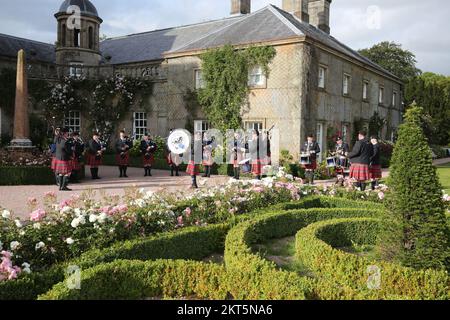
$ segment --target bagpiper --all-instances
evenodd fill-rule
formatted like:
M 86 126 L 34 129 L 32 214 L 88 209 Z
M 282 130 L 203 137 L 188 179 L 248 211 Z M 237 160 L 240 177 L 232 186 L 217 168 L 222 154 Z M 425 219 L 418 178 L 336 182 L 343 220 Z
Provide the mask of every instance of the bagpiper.
M 197 177 L 199 174 L 199 163 L 201 162 L 202 156 L 202 133 L 200 132 L 195 132 L 193 141 L 191 144 L 191 151 L 189 163 L 186 172 L 191 176 L 192 182 L 191 188 L 196 189 L 198 189 L 197 181 Z
M 56 185 L 59 186 L 60 186 L 60 182 L 59 175 L 55 173 L 56 167 L 56 143 L 57 139 L 60 135 L 60 128 L 56 128 L 54 132 L 54 135 L 52 144 L 50 144 L 49 148 L 49 152 L 50 150 L 52 160 L 51 161 L 51 169 L 54 173 L 55 175 Z
M 202 163 L 205 171 L 203 177 L 208 178 L 210 178 L 211 174 L 211 169 L 214 163 L 213 154 L 213 149 L 214 137 L 210 138 L 209 138 L 207 133 L 205 133 L 203 141 L 203 153 L 202 155 L 203 159 Z
M 98 132 L 94 132 L 92 139 L 88 142 L 87 159 L 87 165 L 91 167 L 90 172 L 91 170 L 91 176 L 93 180 L 101 179 L 98 174 L 99 170 L 99 166 L 102 166 L 102 161 L 103 153 L 106 149 L 100 139 Z
M 179 172 L 180 166 L 182 163 L 182 159 L 183 155 L 181 154 L 177 154 L 171 151 L 169 147 L 166 142 L 166 156 L 167 162 L 170 167 L 171 171 L 171 175 L 173 178 L 174 174 L 174 170 L 176 177 L 180 176 Z M 169 136 L 173 133 L 173 129 L 172 129 L 170 130 L 169 131 Z
M 71 178 L 74 183 L 78 183 L 79 178 L 78 174 L 81 169 L 81 159 L 85 149 L 84 142 L 82 141 L 78 132 L 73 132 L 72 137 L 72 149 L 73 153 L 72 166 L 72 174 Z
M 240 133 L 236 131 L 234 134 L 234 136 L 231 140 L 231 145 L 229 148 L 231 154 L 230 161 L 230 162 L 233 166 L 234 177 L 235 181 L 240 179 L 240 167 L 241 163 L 244 159 L 245 154 L 246 150 Z
M 254 129 L 250 132 L 252 132 L 252 138 L 248 143 L 248 149 L 251 156 L 251 163 L 252 173 L 257 180 L 261 180 L 262 176 L 262 171 L 263 163 L 262 159 L 263 153 L 264 148 L 262 148 L 260 139 L 260 135 L 259 130 L 255 129 Z
M 132 142 L 126 135 L 125 131 L 121 130 L 119 134 L 119 138 L 116 143 L 115 147 L 116 151 L 116 163 L 119 169 L 120 174 L 120 178 L 125 177 L 123 178 L 128 178 L 127 174 L 127 170 L 129 165 L 130 157 L 129 152 L 130 150 L 133 146 Z
M 371 186 L 372 190 L 374 190 L 378 187 L 379 183 L 379 181 L 382 177 L 381 156 L 381 152 L 380 145 L 378 139 L 378 137 L 374 136 L 371 137 L 371 142 L 373 146 L 373 153 L 371 158 L 370 159 L 370 166 L 369 173 L 371 181 Z
M 315 172 L 317 168 L 317 157 L 319 153 L 320 155 L 321 150 L 320 146 L 315 140 L 314 135 L 310 134 L 309 136 L 308 134 L 307 140 L 304 144 L 301 150 L 301 152 L 310 156 L 310 164 L 303 165 L 303 166 L 305 170 L 305 177 L 308 182 L 312 185 L 314 184 Z
M 350 178 L 356 180 L 355 187 L 359 188 L 361 191 L 365 191 L 366 187 L 366 181 L 370 179 L 369 166 L 371 159 L 373 151 L 373 147 L 370 143 L 366 137 L 366 131 L 361 131 L 358 136 L 358 140 L 353 148 L 352 152 L 348 155 L 351 162 Z
M 157 146 L 156 144 L 152 139 L 149 134 L 146 133 L 143 137 L 143 139 L 141 142 L 140 148 L 142 155 L 144 169 L 145 173 L 145 177 L 150 176 L 152 176 L 151 170 L 154 163 L 154 155 L 157 150 Z
M 58 176 L 59 180 L 59 191 L 73 191 L 68 188 L 69 180 L 72 170 L 72 154 L 73 156 L 72 146 L 69 140 L 69 130 L 65 128 L 61 130 L 61 134 L 56 138 L 56 142 L 55 167 L 55 172 Z

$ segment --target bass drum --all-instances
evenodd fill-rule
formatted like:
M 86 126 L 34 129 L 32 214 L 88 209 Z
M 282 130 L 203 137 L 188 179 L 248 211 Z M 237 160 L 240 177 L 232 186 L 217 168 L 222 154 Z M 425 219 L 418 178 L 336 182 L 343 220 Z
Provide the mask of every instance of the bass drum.
M 167 142 L 169 150 L 173 153 L 177 155 L 180 155 L 186 153 L 189 149 L 191 142 L 191 137 L 190 133 L 186 130 L 180 129 L 173 131 L 169 137 L 168 138 L 168 142 Z

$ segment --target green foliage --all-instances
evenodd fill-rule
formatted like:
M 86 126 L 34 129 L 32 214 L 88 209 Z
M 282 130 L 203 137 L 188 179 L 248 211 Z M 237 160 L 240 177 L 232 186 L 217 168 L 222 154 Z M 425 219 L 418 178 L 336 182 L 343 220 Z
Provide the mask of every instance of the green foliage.
M 216 128 L 223 131 L 230 129 L 237 129 L 241 127 L 241 111 L 243 106 L 247 103 L 248 93 L 249 93 L 248 80 L 249 69 L 260 64 L 268 77 L 269 73 L 269 65 L 277 53 L 274 48 L 269 46 L 259 47 L 252 47 L 242 50 L 238 50 L 229 44 L 221 48 L 211 50 L 201 56 L 202 62 L 202 72 L 206 87 L 198 91 L 198 99 L 210 123 Z
M 370 118 L 368 128 L 369 129 L 368 134 L 370 135 L 374 135 L 380 138 L 381 132 L 386 123 L 386 120 L 380 117 L 380 116 L 378 112 L 375 112 L 373 116 Z
M 417 271 L 394 264 L 382 261 L 375 261 L 344 252 L 333 248 L 351 246 L 353 241 L 361 245 L 375 245 L 380 224 L 379 220 L 363 218 L 353 218 L 324 221 L 312 224 L 298 232 L 296 242 L 296 255 L 299 260 L 311 269 L 320 279 L 316 294 L 327 299 L 335 299 L 339 298 L 348 299 L 420 299 L 433 300 L 437 299 L 446 300 L 450 298 L 449 293 L 450 284 L 447 272 L 431 270 L 425 270 Z M 379 283 L 370 281 L 375 274 L 376 270 L 380 270 Z M 335 296 L 338 289 L 342 290 L 342 297 Z M 370 288 L 369 283 L 375 286 Z
M 421 128 L 422 109 L 413 103 L 406 114 L 406 120 L 399 130 L 399 135 L 392 158 L 390 176 L 388 182 L 391 190 L 390 205 L 390 211 L 384 220 L 383 234 L 380 241 L 380 253 L 384 258 L 398 261 L 406 266 L 418 269 L 425 269 L 429 268 L 444 269 L 449 253 L 446 235 L 447 230 L 444 207 L 442 196 L 442 189 L 435 168 L 432 163 L 432 155 L 426 139 Z
M 8 186 L 17 185 L 51 185 L 55 183 L 55 179 L 53 173 L 49 167 L 33 167 L 0 167 L 0 185 L 10 185 Z
M 0 96 L 2 101 L 1 105 L 4 111 L 8 116 L 12 116 L 14 113 L 15 98 L 16 82 L 16 73 L 14 69 L 8 68 L 3 68 L 0 72 Z
M 402 49 L 401 45 L 394 42 L 385 41 L 375 45 L 371 48 L 359 50 L 359 53 L 381 66 L 403 80 L 406 81 L 420 74 L 421 72 L 416 66 L 417 61 L 415 55 L 408 50 Z
M 45 120 L 41 117 L 35 114 L 30 114 L 29 122 L 30 124 L 30 140 L 32 141 L 33 145 L 34 146 L 40 148 L 41 150 L 45 150 L 48 146 L 47 131 L 47 124 Z
M 432 73 L 425 73 L 415 78 L 410 80 L 406 86 L 405 91 L 405 99 L 408 106 L 414 102 L 424 108 L 424 117 L 426 121 L 422 124 L 425 134 L 429 139 L 431 144 L 447 145 L 450 141 L 450 116 L 450 77 L 445 76 Z

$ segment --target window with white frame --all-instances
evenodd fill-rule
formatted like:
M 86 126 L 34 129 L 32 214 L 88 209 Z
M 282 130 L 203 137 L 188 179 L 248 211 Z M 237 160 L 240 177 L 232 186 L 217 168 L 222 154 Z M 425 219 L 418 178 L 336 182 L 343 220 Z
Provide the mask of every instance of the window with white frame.
M 203 78 L 203 74 L 202 70 L 198 69 L 196 69 L 195 71 L 194 69 L 195 83 L 195 89 L 201 89 L 205 88 L 205 84 Z
M 348 136 L 349 128 L 348 124 L 343 124 L 342 127 L 342 135 L 341 139 L 342 138 L 344 142 L 348 142 Z
M 319 67 L 318 82 L 318 87 L 323 89 L 325 88 L 326 78 L 326 68 L 322 66 Z
M 260 133 L 263 130 L 264 126 L 263 127 L 263 122 L 257 121 L 246 121 L 244 124 L 245 129 L 248 130 L 258 130 Z
M 210 126 L 208 122 L 204 120 L 195 120 L 194 123 L 194 128 L 195 132 L 199 132 L 203 133 L 209 130 L 210 128 Z
M 249 74 L 248 85 L 251 87 L 260 87 L 265 85 L 266 78 L 265 77 L 263 68 L 260 66 L 255 66 L 249 70 Z
M 379 91 L 379 104 L 384 104 L 384 98 L 385 88 L 380 86 Z
M 343 83 L 343 95 L 349 95 L 350 93 L 350 88 L 351 76 L 347 74 L 344 74 Z
M 72 62 L 68 64 L 70 65 L 70 69 L 69 67 L 69 73 L 70 77 L 74 77 L 78 78 L 82 76 L 82 72 L 83 64 L 81 63 L 76 62 Z
M 398 92 L 394 91 L 392 97 L 392 106 L 395 107 L 396 107 L 397 103 L 397 93 Z
M 365 80 L 363 83 L 363 100 L 368 100 L 368 95 L 369 81 Z
M 137 140 L 141 140 L 143 137 L 147 132 L 148 127 L 147 126 L 147 113 L 145 112 L 134 112 L 133 117 L 134 119 L 133 124 L 133 128 L 134 138 Z
M 80 132 L 81 130 L 81 112 L 79 111 L 70 111 L 66 114 L 65 119 L 65 127 L 67 127 L 68 128 L 70 132 Z

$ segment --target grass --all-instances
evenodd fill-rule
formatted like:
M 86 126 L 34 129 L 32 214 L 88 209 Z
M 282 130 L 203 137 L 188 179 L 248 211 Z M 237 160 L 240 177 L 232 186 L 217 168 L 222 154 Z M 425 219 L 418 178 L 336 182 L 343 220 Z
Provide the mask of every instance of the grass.
M 438 166 L 438 172 L 441 182 L 446 193 L 447 194 L 449 194 L 450 192 L 450 163 L 440 166 Z

